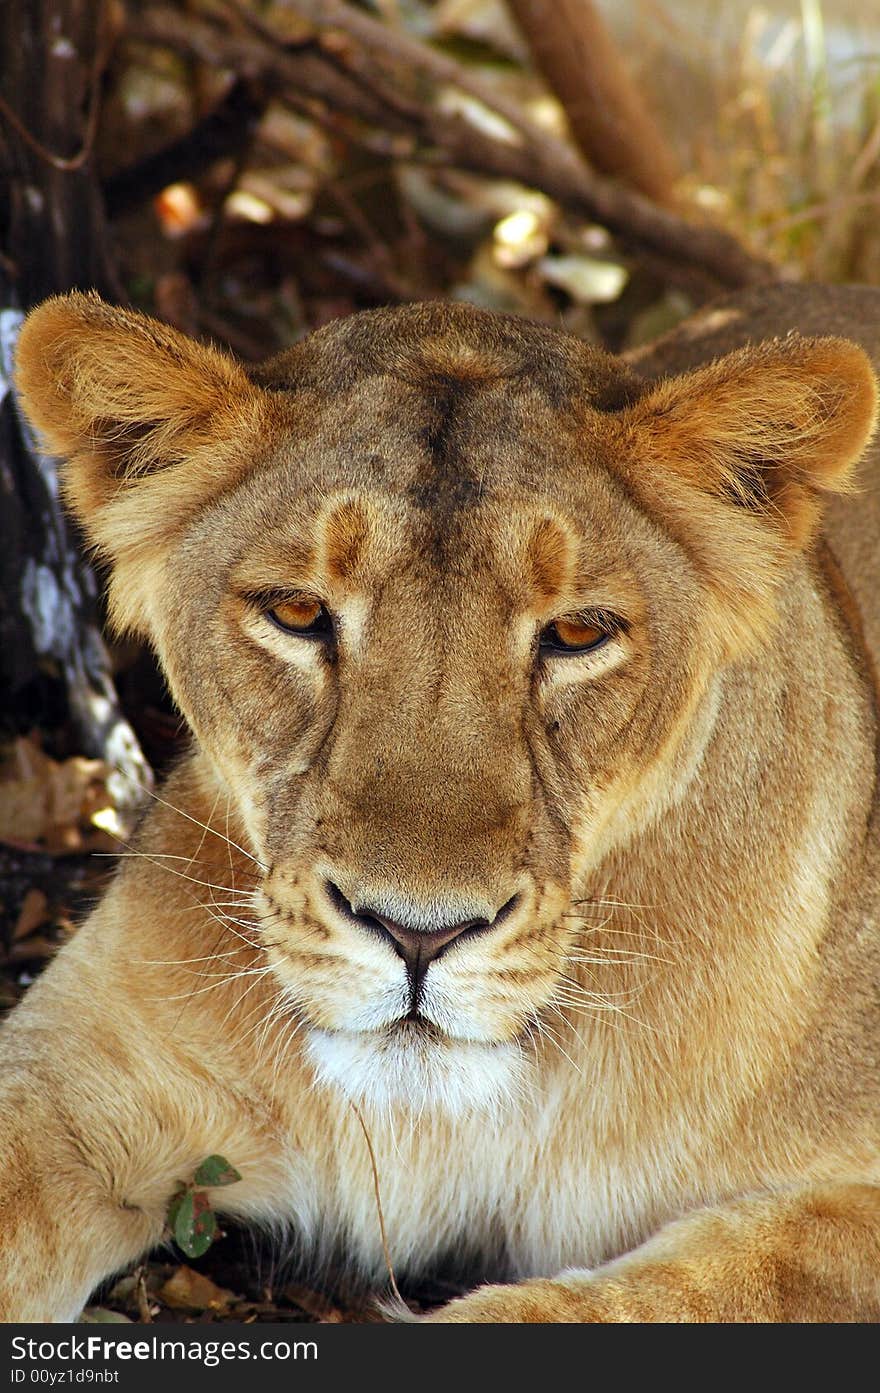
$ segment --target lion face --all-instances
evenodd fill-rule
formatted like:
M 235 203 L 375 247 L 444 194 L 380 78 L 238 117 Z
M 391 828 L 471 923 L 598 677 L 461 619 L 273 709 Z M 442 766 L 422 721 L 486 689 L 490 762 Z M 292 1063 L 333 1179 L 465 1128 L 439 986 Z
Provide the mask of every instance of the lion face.
M 569 954 L 577 930 L 571 899 L 584 897 L 609 824 L 639 788 L 636 772 L 676 759 L 679 741 L 667 741 L 709 677 L 698 616 L 700 585 L 664 562 L 672 548 L 625 497 L 602 462 L 603 440 L 585 441 L 584 423 L 573 417 L 565 431 L 532 383 L 513 391 L 508 378 L 449 395 L 444 407 L 445 449 L 426 441 L 436 389 L 380 377 L 345 402 L 330 402 L 302 445 L 290 444 L 192 525 L 169 560 L 162 647 L 178 696 L 242 809 L 265 873 L 255 906 L 274 967 L 308 1026 L 311 1049 L 322 1072 L 360 1095 L 460 1099 L 511 1087 L 533 1024 L 561 992 L 583 989 Z M 202 578 L 198 593 L 183 578 L 194 571 Z
M 230 362 L 141 319 L 77 297 L 45 306 L 39 362 L 33 318 L 20 355 L 20 376 L 35 419 L 71 463 L 67 492 L 98 544 L 114 556 L 117 617 L 152 633 L 176 697 L 222 782 L 232 793 L 261 868 L 253 898 L 265 950 L 293 1009 L 301 1015 L 315 1069 L 355 1098 L 462 1107 L 495 1102 L 517 1088 L 531 1041 L 557 1005 L 590 994 L 582 964 L 572 957 L 579 903 L 596 892 L 603 860 L 684 797 L 711 734 L 717 691 L 727 665 L 761 640 L 787 559 L 807 536 L 819 488 L 830 488 L 866 440 L 874 404 L 856 348 L 780 349 L 690 376 L 684 389 L 646 389 L 610 359 L 551 332 L 457 307 L 427 306 L 363 316 L 330 328 L 248 378 Z M 749 450 L 749 429 L 770 418 L 774 372 L 791 441 L 777 421 L 769 470 L 765 435 Z M 124 392 L 107 388 L 124 344 L 131 359 Z M 807 415 L 825 431 L 806 461 Z M 58 317 L 69 327 L 63 353 Z

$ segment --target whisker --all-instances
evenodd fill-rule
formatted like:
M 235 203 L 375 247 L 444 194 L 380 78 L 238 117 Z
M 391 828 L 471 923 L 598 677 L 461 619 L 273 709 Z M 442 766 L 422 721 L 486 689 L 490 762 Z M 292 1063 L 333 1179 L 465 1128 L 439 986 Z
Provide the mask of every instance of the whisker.
M 212 896 L 209 902 L 211 907 L 218 910 L 229 908 L 240 910 L 247 908 L 247 900 L 241 901 L 219 901 Z M 270 911 L 259 916 L 255 915 L 253 922 L 258 923 L 266 922 L 277 917 Z M 191 913 L 205 906 L 205 901 L 200 900 L 195 904 L 181 910 L 182 913 Z
M 655 1034 L 661 1033 L 658 1028 L 625 1010 L 618 1003 L 593 999 L 588 999 L 581 1001 L 566 1000 L 564 994 L 557 997 L 567 1009 L 576 1013 L 590 1016 L 597 1020 L 604 1019 L 606 1014 L 619 1016 Z
M 578 1074 L 583 1078 L 583 1071 L 575 1062 L 564 1048 L 555 1031 L 551 1028 L 546 1020 L 540 1020 L 536 1017 L 535 1019 L 539 1029 L 550 1041 Z M 568 1026 L 569 1024 L 557 1009 L 561 1020 Z M 548 1002 L 549 1009 L 555 1009 L 552 1004 Z
M 626 1012 L 623 1006 L 616 1002 L 596 996 L 591 996 L 578 1000 L 574 1000 L 558 993 L 553 1000 L 558 1005 L 573 1013 L 595 1015 L 597 1019 L 601 1015 L 613 1014 L 620 1016 L 626 1016 Z
M 642 990 L 637 988 L 626 991 L 608 992 L 583 987 L 579 984 L 572 983 L 570 979 L 563 978 L 558 983 L 553 994 L 553 999 L 564 1000 L 575 1005 L 599 1003 L 605 1003 L 611 1008 L 616 1008 L 616 1002 L 628 1003 L 638 999 L 642 994 Z
M 259 1020 L 248 1030 L 243 1034 L 239 1035 L 231 1044 L 232 1050 L 238 1050 L 255 1030 L 259 1028 L 265 1018 L 261 1015 Z M 260 999 L 247 1013 L 241 1023 L 243 1027 L 259 1012 L 264 1011 L 264 1002 Z M 232 1014 L 241 1003 L 247 993 L 243 993 L 241 997 L 229 1007 L 220 1024 L 221 1031 Z M 276 993 L 276 1000 L 269 1009 L 269 1016 L 276 1009 L 278 1000 L 283 996 L 280 988 Z M 256 982 L 250 985 L 255 986 Z
M 574 899 L 569 902 L 573 905 L 596 905 L 602 907 L 624 908 L 633 910 L 654 911 L 659 909 L 659 905 L 645 905 L 597 896 L 591 896 L 580 899 Z
M 163 1002 L 179 1000 L 189 1000 L 199 995 L 204 994 L 230 982 L 249 977 L 263 977 L 272 971 L 271 965 L 265 967 L 250 969 L 244 969 L 239 972 L 224 974 L 207 974 L 219 979 L 201 988 L 194 988 L 187 992 L 163 996 L 148 997 L 144 999 Z M 193 974 L 205 976 L 205 974 Z
M 653 906 L 645 907 L 633 905 L 622 901 L 607 901 L 597 900 L 592 902 L 588 901 L 573 901 L 572 905 L 588 906 L 580 909 L 569 909 L 566 917 L 581 918 L 589 925 L 591 910 L 600 913 L 606 910 L 610 911 L 600 925 L 591 925 L 600 929 L 606 924 L 611 923 L 616 931 L 622 915 L 637 922 L 645 934 L 652 937 L 657 937 L 655 926 L 637 911 L 644 908 L 653 914 L 657 907 Z
M 204 826 L 198 844 L 190 862 L 191 867 L 200 854 L 205 841 L 207 830 Z M 212 820 L 220 797 L 220 790 L 218 786 L 208 819 L 209 824 Z
M 566 973 L 561 973 L 558 978 L 559 985 L 562 989 L 575 996 L 599 996 L 610 1000 L 616 998 L 631 999 L 642 995 L 647 987 L 647 980 L 643 978 L 632 985 L 617 991 L 608 991 L 604 986 L 597 992 L 590 987 L 585 986 L 582 982 Z
M 243 918 L 229 913 L 223 910 L 217 910 L 218 917 L 225 922 L 236 925 L 243 928 L 255 928 L 259 927 L 260 921 L 253 918 Z M 212 909 L 214 905 L 212 901 Z
M 258 858 L 241 846 L 212 827 L 174 805 L 150 788 L 136 780 L 131 780 L 145 793 L 170 810 L 223 841 L 240 852 L 257 866 L 265 874 L 267 869 Z
M 231 915 L 224 911 L 215 912 L 213 902 L 203 906 L 207 911 L 212 912 L 212 916 L 217 922 L 226 924 L 231 926 L 234 925 L 247 930 L 257 930 L 261 927 L 260 922 L 254 919 L 244 919 Z
M 260 967 L 244 967 L 239 970 L 231 972 L 218 971 L 214 972 L 203 969 L 197 971 L 193 970 L 188 974 L 205 981 L 212 979 L 230 981 L 238 978 L 258 975 L 264 975 L 272 970 L 271 965 L 264 965 Z
M 390 1254 L 385 1225 L 384 1215 L 381 1198 L 379 1178 L 375 1154 L 369 1133 L 361 1111 L 353 1101 L 348 1104 L 354 1112 L 360 1125 L 367 1146 L 372 1173 L 376 1207 L 382 1247 L 388 1273 L 390 1286 L 393 1294 L 399 1303 L 404 1304 L 396 1281 Z
M 590 924 L 585 928 L 585 932 L 594 934 L 601 932 L 602 929 L 613 922 L 613 915 L 609 914 L 602 920 L 600 924 Z M 566 919 L 576 919 L 583 923 L 586 919 L 586 915 L 582 912 L 577 912 L 569 911 L 562 914 L 559 918 Z M 630 931 L 635 933 L 638 931 Z
M 200 879 L 187 874 L 172 867 L 164 865 L 150 853 L 130 850 L 126 853 L 95 853 L 99 856 L 120 859 L 123 855 L 141 858 L 172 875 L 198 885 L 230 894 L 244 894 L 245 892 L 236 891 L 231 887 Z M 129 845 L 120 839 L 122 845 Z
M 301 1016 L 291 1015 L 291 1019 L 281 1034 L 273 1062 L 271 1098 L 274 1102 L 281 1077 L 281 1070 L 289 1056 L 297 1036 L 305 1024 L 305 1018 Z
M 227 917 L 214 912 L 208 904 L 203 904 L 202 907 L 209 917 L 219 924 L 223 930 L 239 939 L 249 947 L 254 948 L 258 946 L 258 942 L 240 932 L 231 922 L 227 922 Z M 222 933 L 216 940 L 218 944 L 222 941 Z M 255 930 L 259 926 L 253 926 Z
M 560 917 L 578 919 L 583 921 L 583 926 L 579 933 L 584 937 L 597 936 L 607 929 L 609 936 L 634 937 L 641 941 L 649 940 L 661 946 L 670 947 L 675 947 L 675 942 L 662 937 L 652 928 L 646 926 L 636 929 L 622 925 L 617 917 L 609 915 L 600 924 L 593 924 L 584 921 L 584 916 L 579 913 L 569 913 Z
M 200 962 L 213 961 L 219 958 L 236 957 L 241 955 L 244 949 L 237 947 L 225 951 L 188 958 L 167 960 L 145 959 L 127 959 L 132 966 L 183 966 Z
M 242 1025 L 252 1020 L 255 1015 L 262 1013 L 252 1027 L 230 1042 L 230 1049 L 235 1052 L 239 1051 L 251 1035 L 263 1024 L 264 1020 L 268 1021 L 277 1010 L 279 1001 L 283 999 L 283 993 L 280 989 L 276 989 L 275 998 L 266 1012 L 264 999 L 259 999 L 246 1014 Z M 222 1032 L 228 1020 L 235 1010 L 241 1006 L 245 999 L 255 987 L 260 985 L 259 979 L 255 979 L 228 1008 L 218 1027 L 218 1034 Z
M 227 842 L 227 849 L 233 895 L 237 893 L 235 881 L 235 868 L 232 856 L 232 843 L 229 837 L 230 796 L 227 792 L 225 828 L 225 838 Z M 213 808 L 209 820 L 213 820 Z
M 266 1046 L 270 1028 L 278 1021 L 283 1020 L 291 1014 L 285 991 L 280 987 L 270 1008 L 256 1025 L 252 1033 L 255 1035 L 255 1045 L 258 1053 L 262 1053 Z
M 675 960 L 637 950 L 631 950 L 615 947 L 606 954 L 589 955 L 576 953 L 568 953 L 566 957 L 573 962 L 590 963 L 598 965 L 610 964 L 624 966 L 630 965 L 636 961 L 647 961 L 673 965 Z
M 150 854 L 138 851 L 131 850 L 124 852 L 94 852 L 93 856 L 116 860 L 120 859 L 141 857 L 147 859 L 151 857 L 155 859 L 173 859 L 187 862 L 191 864 L 195 858 L 179 854 L 154 852 Z

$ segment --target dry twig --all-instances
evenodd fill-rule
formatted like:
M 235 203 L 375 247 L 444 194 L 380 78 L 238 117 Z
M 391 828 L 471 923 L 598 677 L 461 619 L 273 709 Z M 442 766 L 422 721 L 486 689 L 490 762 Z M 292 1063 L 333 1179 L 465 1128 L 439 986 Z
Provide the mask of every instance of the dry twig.
M 297 0 L 296 9 L 303 22 L 294 38 L 284 41 L 237 0 L 217 0 L 188 16 L 158 4 L 132 19 L 131 35 L 260 82 L 279 98 L 358 145 L 389 157 L 446 166 L 510 180 L 541 190 L 571 212 L 601 224 L 629 248 L 676 265 L 686 264 L 724 288 L 734 288 L 777 277 L 773 264 L 748 252 L 733 236 L 716 227 L 686 220 L 640 195 L 593 173 L 566 142 L 543 130 L 450 59 L 400 31 L 355 10 L 340 0 Z M 481 103 L 495 116 L 498 135 L 475 123 L 450 97 L 454 92 Z

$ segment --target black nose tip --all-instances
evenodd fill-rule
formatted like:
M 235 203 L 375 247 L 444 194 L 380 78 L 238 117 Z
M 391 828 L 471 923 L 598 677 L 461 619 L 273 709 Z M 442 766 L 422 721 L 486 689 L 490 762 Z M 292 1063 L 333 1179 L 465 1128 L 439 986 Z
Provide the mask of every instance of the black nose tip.
M 335 908 L 347 918 L 371 932 L 381 934 L 404 960 L 415 980 L 421 978 L 429 966 L 450 944 L 466 935 L 471 936 L 494 928 L 512 911 L 518 898 L 517 894 L 507 902 L 493 919 L 472 917 L 441 927 L 434 927 L 435 921 L 413 915 L 409 924 L 403 924 L 390 917 L 375 906 L 359 903 L 355 907 L 334 883 L 328 880 L 326 886 L 328 895 Z

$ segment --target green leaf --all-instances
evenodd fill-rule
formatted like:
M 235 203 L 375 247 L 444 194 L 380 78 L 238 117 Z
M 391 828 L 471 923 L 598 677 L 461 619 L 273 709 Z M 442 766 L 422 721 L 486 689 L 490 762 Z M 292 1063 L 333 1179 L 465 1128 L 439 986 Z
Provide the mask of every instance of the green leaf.
M 217 1234 L 217 1220 L 205 1196 L 196 1193 L 191 1189 L 187 1189 L 169 1206 L 169 1220 L 172 1224 L 175 1241 L 184 1254 L 191 1258 L 198 1258 L 208 1250 Z
M 169 1220 L 175 1240 L 184 1253 L 189 1254 L 190 1248 L 195 1232 L 195 1197 L 192 1189 L 185 1189 L 169 1207 Z
M 182 1202 L 188 1192 L 186 1185 L 180 1184 L 173 1194 L 169 1202 L 167 1210 L 167 1222 L 172 1231 L 175 1231 L 178 1216 Z
M 238 1182 L 242 1178 L 239 1172 L 223 1157 L 215 1154 L 204 1160 L 195 1172 L 194 1181 L 197 1186 L 214 1187 L 224 1186 Z
M 195 1196 L 195 1214 L 192 1233 L 188 1247 L 183 1249 L 190 1258 L 198 1258 L 206 1252 L 216 1238 L 218 1229 L 216 1217 L 205 1201 L 206 1208 L 202 1208 L 200 1202 L 201 1197 Z

